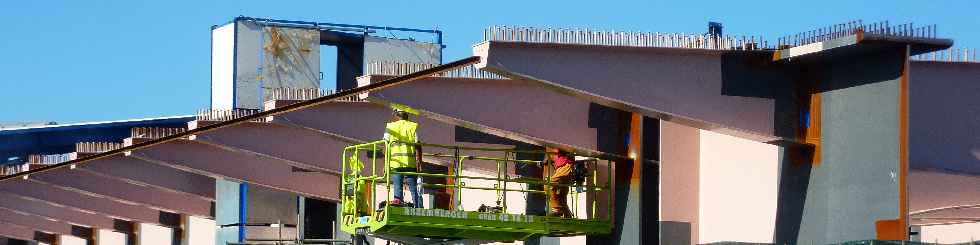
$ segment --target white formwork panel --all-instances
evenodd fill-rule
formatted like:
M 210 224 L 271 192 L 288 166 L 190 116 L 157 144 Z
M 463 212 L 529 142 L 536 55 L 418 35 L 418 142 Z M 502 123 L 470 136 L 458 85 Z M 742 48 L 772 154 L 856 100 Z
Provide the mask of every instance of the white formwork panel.
M 970 223 L 945 225 L 923 226 L 920 231 L 921 242 L 928 243 L 951 244 L 967 243 L 972 241 L 976 241 L 980 240 L 980 222 Z
M 127 239 L 127 234 L 122 233 L 104 229 L 99 229 L 96 231 L 95 244 L 98 245 L 126 245 Z
M 186 245 L 216 245 L 217 226 L 216 222 L 210 219 L 191 216 L 187 216 L 186 221 L 186 230 L 185 234 L 187 242 Z
M 137 227 L 137 245 L 172 245 L 173 234 L 173 230 L 167 227 L 144 223 L 139 223 Z
M 778 170 L 779 150 L 777 146 L 708 131 L 700 130 L 699 201 L 699 237 L 697 244 L 726 241 L 771 243 L 774 235 L 777 198 Z
M 58 235 L 57 244 L 62 245 L 87 245 L 87 240 L 85 239 L 73 236 L 65 235 Z

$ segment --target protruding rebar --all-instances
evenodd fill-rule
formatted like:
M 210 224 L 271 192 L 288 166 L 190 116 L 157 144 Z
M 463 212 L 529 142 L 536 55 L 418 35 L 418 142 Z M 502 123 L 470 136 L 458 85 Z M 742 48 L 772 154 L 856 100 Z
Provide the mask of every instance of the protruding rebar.
M 405 63 L 395 62 L 376 62 L 369 64 L 367 74 L 372 75 L 400 76 L 416 72 L 437 66 L 437 64 Z M 468 78 L 483 79 L 506 79 L 505 77 L 492 73 L 481 70 L 472 65 L 452 70 L 436 75 L 436 77 Z
M 735 38 L 719 36 L 712 36 L 705 34 L 675 34 L 654 32 L 654 33 L 616 31 L 603 31 L 576 29 L 572 30 L 566 29 L 539 29 L 523 27 L 491 26 L 485 30 L 485 41 L 498 41 L 521 42 L 546 43 L 575 44 L 613 46 L 652 47 L 705 49 L 745 49 L 746 38 Z M 754 47 L 758 49 L 771 47 L 758 47 L 764 43 L 769 43 L 758 40 Z M 739 40 L 732 42 L 725 42 L 728 40 Z

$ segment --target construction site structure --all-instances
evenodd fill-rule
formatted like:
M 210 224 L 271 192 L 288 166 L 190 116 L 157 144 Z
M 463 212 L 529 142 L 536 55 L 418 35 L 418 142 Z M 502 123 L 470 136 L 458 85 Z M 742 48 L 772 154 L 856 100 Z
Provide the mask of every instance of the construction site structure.
M 191 117 L 131 122 L 0 129 L 0 147 L 15 149 L 0 179 L 0 232 L 10 243 L 81 244 L 314 244 L 355 242 L 421 244 L 495 243 L 552 244 L 708 244 L 734 241 L 765 244 L 975 243 L 980 205 L 979 113 L 980 65 L 971 49 L 951 49 L 953 40 L 939 37 L 936 26 L 851 21 L 777 38 L 731 35 L 715 22 L 707 34 L 689 34 L 495 26 L 484 29 L 484 41 L 473 45 L 473 56 L 442 62 L 442 31 L 240 17 L 212 29 L 212 106 Z M 412 109 L 424 151 L 421 171 L 396 174 L 422 176 L 425 202 L 420 208 L 378 204 L 390 200 L 388 141 L 378 141 L 393 108 Z M 542 161 L 546 147 L 570 152 L 591 171 L 590 178 L 570 186 L 573 218 L 549 217 L 547 187 L 561 186 L 546 180 L 551 167 Z M 321 70 L 318 49 L 323 45 L 338 46 L 337 68 Z M 338 87 L 321 89 L 320 77 L 336 76 Z M 365 163 L 362 171 L 351 171 L 358 161 Z

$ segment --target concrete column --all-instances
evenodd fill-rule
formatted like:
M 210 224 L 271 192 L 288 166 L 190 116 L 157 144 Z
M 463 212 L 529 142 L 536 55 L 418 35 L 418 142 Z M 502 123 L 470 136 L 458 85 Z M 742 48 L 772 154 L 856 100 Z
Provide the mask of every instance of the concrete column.
M 804 70 L 822 70 L 822 75 L 800 74 L 799 81 L 814 83 L 808 94 L 801 95 L 812 103 L 800 109 L 809 111 L 810 119 L 802 122 L 804 130 L 800 135 L 816 146 L 809 162 L 809 171 L 799 171 L 800 176 L 787 176 L 787 169 L 798 168 L 783 163 L 782 180 L 807 178 L 801 209 L 795 206 L 800 221 L 795 241 L 775 241 L 781 243 L 785 242 L 821 244 L 870 239 L 889 240 L 908 240 L 907 177 L 908 173 L 907 72 L 907 48 L 883 51 L 875 56 L 860 56 L 808 66 Z M 781 203 L 781 208 L 790 208 L 789 203 Z M 800 195 L 787 192 L 780 192 L 785 195 Z M 784 223 L 777 226 L 794 224 Z
M 615 226 L 612 236 L 613 243 L 620 244 L 659 244 L 659 168 L 660 140 L 659 121 L 652 118 L 645 117 L 638 113 L 631 113 L 629 117 L 625 148 L 629 158 L 616 162 L 615 170 Z

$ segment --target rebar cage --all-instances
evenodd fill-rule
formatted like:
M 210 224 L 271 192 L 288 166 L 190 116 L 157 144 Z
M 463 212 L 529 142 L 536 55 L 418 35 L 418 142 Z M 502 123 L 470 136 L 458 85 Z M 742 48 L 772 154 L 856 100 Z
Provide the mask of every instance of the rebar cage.
M 346 147 L 342 155 L 342 170 L 341 199 L 343 207 L 342 230 L 354 234 L 374 233 L 380 235 L 506 241 L 524 240 L 542 236 L 570 236 L 608 234 L 612 231 L 613 162 L 595 157 L 575 156 L 575 166 L 579 169 L 577 181 L 558 183 L 549 180 L 554 168 L 550 161 L 545 161 L 545 156 L 553 153 L 502 148 L 490 148 L 396 142 L 381 140 Z M 425 180 L 420 186 L 434 199 L 441 194 L 443 202 L 448 204 L 418 208 L 388 205 L 392 200 L 392 191 L 390 178 L 392 174 L 415 176 Z M 419 166 L 434 164 L 440 166 L 441 171 L 397 172 L 391 166 L 389 149 L 392 144 L 409 144 L 423 149 L 423 162 Z M 519 209 L 532 194 L 544 201 L 545 211 L 551 208 L 547 201 L 554 195 L 551 188 L 572 188 L 565 203 L 572 212 L 572 217 L 554 217 L 541 214 L 528 214 L 526 209 Z M 483 204 L 477 209 L 464 207 L 464 197 L 475 199 L 487 199 L 482 193 L 492 192 L 495 200 L 491 207 Z M 525 171 L 519 176 L 517 168 L 538 167 L 540 176 L 528 177 Z M 469 174 L 465 172 L 479 172 L 485 174 Z

